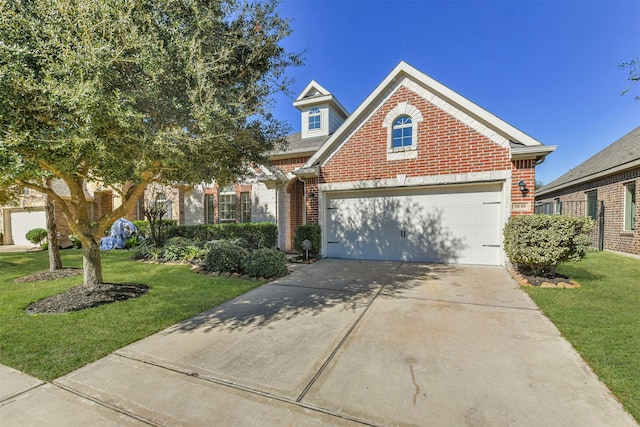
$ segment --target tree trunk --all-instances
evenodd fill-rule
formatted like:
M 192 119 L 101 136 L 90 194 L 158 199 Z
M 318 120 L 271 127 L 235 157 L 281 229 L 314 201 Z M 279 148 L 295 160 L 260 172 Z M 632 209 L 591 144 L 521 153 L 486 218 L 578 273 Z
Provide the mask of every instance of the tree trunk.
M 94 285 L 103 283 L 100 247 L 94 238 L 82 240 L 84 276 L 84 285 Z
M 57 236 L 57 229 L 55 221 L 54 206 L 53 201 L 49 195 L 45 193 L 45 204 L 47 237 L 48 243 L 49 267 L 50 271 L 59 270 L 63 268 L 59 250 L 59 244 Z M 47 183 L 48 187 L 49 183 Z

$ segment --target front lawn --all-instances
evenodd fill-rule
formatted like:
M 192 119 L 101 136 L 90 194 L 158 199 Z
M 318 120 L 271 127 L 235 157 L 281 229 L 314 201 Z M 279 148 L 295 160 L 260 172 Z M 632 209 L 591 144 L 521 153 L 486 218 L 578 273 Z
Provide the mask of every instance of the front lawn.
M 524 288 L 542 310 L 576 349 L 631 414 L 640 422 L 640 259 L 604 252 L 590 252 L 584 260 L 576 263 L 569 263 L 559 266 L 558 272 L 569 276 L 583 286 L 577 289 L 556 289 Z
M 48 269 L 47 252 L 23 253 L 0 253 L 0 363 L 30 374 L 43 380 L 50 381 L 100 358 L 120 348 L 259 286 L 260 282 L 214 277 L 192 273 L 186 265 L 158 265 L 131 261 L 132 251 L 104 251 L 102 259 L 105 282 L 121 283 L 145 283 L 152 289 L 142 297 L 76 312 L 31 316 L 26 314 L 25 309 L 29 303 L 66 290 L 82 283 L 82 276 L 73 277 L 45 282 L 15 283 L 14 279 Z M 82 267 L 81 250 L 64 250 L 62 254 L 63 267 Z

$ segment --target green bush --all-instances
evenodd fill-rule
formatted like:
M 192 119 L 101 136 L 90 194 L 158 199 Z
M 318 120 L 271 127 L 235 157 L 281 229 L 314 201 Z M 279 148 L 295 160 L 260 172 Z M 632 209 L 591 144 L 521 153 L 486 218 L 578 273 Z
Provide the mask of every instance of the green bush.
M 158 248 L 152 245 L 144 243 L 135 248 L 133 256 L 133 259 L 145 259 L 158 260 L 164 258 L 164 248 Z
M 287 263 L 287 259 L 284 253 L 274 249 L 262 248 L 251 252 L 244 258 L 242 263 L 244 270 L 244 272 L 254 277 L 260 277 L 271 278 L 285 276 L 288 272 Z
M 150 225 L 149 221 L 145 220 L 136 220 L 132 222 L 137 230 L 137 234 L 147 239 L 150 237 Z M 162 230 L 163 236 L 172 237 L 173 233 L 173 228 L 177 226 L 177 220 L 159 220 Z
M 174 261 L 191 261 L 195 259 L 202 259 L 205 255 L 205 251 L 201 242 L 195 242 L 189 239 L 182 237 L 174 237 L 168 240 L 167 240 L 164 246 L 164 254 L 163 256 L 165 260 Z
M 310 250 L 310 254 L 319 254 L 321 249 L 321 229 L 319 225 L 301 225 L 296 227 L 294 240 L 293 245 L 295 250 L 300 253 L 305 253 L 302 247 L 302 243 L 305 239 L 311 241 L 312 245 L 312 249 Z
M 538 276 L 555 273 L 555 269 L 559 263 L 579 260 L 584 257 L 591 242 L 591 234 L 594 224 L 593 219 L 587 217 L 575 218 L 563 215 L 525 215 L 511 217 L 504 228 L 504 247 L 507 254 L 512 263 L 522 270 L 527 270 Z
M 35 245 L 40 245 L 47 237 L 47 232 L 45 229 L 41 228 L 37 228 L 30 230 L 25 235 L 26 239 Z
M 72 234 L 67 237 L 71 240 L 72 244 L 73 242 L 73 247 L 76 248 L 81 248 L 82 246 L 82 244 L 80 240 L 76 235 Z
M 213 271 L 237 272 L 239 273 L 243 272 L 242 262 L 248 251 L 244 248 L 225 240 L 219 240 L 217 241 L 208 242 L 205 246 L 205 263 L 208 270 Z
M 125 242 L 125 248 L 128 249 L 134 248 L 142 243 L 142 239 L 139 236 L 135 235 L 131 235 Z
M 165 237 L 169 238 L 174 237 L 184 237 L 189 239 L 202 241 L 223 240 L 243 239 L 247 242 L 247 246 L 252 249 L 261 248 L 272 248 L 276 247 L 277 241 L 277 228 L 276 224 L 263 222 L 265 223 L 239 223 L 217 224 L 189 225 L 175 225 L 167 228 L 165 232 Z

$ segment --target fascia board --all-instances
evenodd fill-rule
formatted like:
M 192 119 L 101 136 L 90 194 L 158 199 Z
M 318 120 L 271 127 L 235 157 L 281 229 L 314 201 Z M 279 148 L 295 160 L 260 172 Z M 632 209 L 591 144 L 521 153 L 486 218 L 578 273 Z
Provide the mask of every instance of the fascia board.
M 562 190 L 566 188 L 581 184 L 586 182 L 591 181 L 611 175 L 619 173 L 629 169 L 632 169 L 636 167 L 640 167 L 640 159 L 624 164 L 587 176 L 541 191 L 540 190 L 536 191 L 536 196 L 540 196 Z
M 519 147 L 511 148 L 511 160 L 527 159 L 534 157 L 544 157 L 554 151 L 558 146 L 526 146 L 524 147 Z
M 328 91 L 314 80 L 310 80 L 312 81 L 307 85 L 296 99 L 294 103 L 302 100 L 305 99 L 305 95 L 312 89 L 315 89 L 323 95 L 330 95 L 330 92 Z
M 348 112 L 345 108 L 333 95 L 329 94 L 329 95 L 318 96 L 310 98 L 305 98 L 299 101 L 294 101 L 293 106 L 299 109 L 308 105 L 315 105 L 325 103 L 329 104 L 334 107 L 334 109 L 342 114 L 345 118 L 349 116 Z

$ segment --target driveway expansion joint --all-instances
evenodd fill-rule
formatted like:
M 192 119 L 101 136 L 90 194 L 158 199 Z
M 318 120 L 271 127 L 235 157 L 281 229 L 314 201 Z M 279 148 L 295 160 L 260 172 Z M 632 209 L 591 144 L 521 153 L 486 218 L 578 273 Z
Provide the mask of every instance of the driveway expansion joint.
M 63 384 L 58 383 L 55 379 L 51 384 L 56 387 L 71 393 L 82 398 L 90 401 L 103 407 L 107 408 L 148 425 L 156 427 L 162 427 L 162 425 L 154 422 L 153 421 L 134 413 L 130 412 L 101 400 L 94 397 L 81 392 Z
M 383 427 L 368 421 L 355 417 L 339 413 L 317 406 L 295 400 L 282 396 L 270 393 L 254 388 L 230 381 L 221 379 L 206 375 L 202 375 L 193 371 L 180 369 L 174 366 L 166 365 L 158 362 L 137 358 L 130 355 L 121 354 L 116 351 L 113 354 L 120 357 L 180 374 L 225 387 L 229 387 L 241 391 L 282 402 L 349 421 L 372 427 Z M 86 397 L 94 402 L 110 408 L 129 416 L 133 417 L 151 425 L 158 426 L 150 421 L 112 407 L 106 403 L 84 395 L 71 389 L 68 390 L 82 397 Z M 62 386 L 61 388 L 68 389 Z

